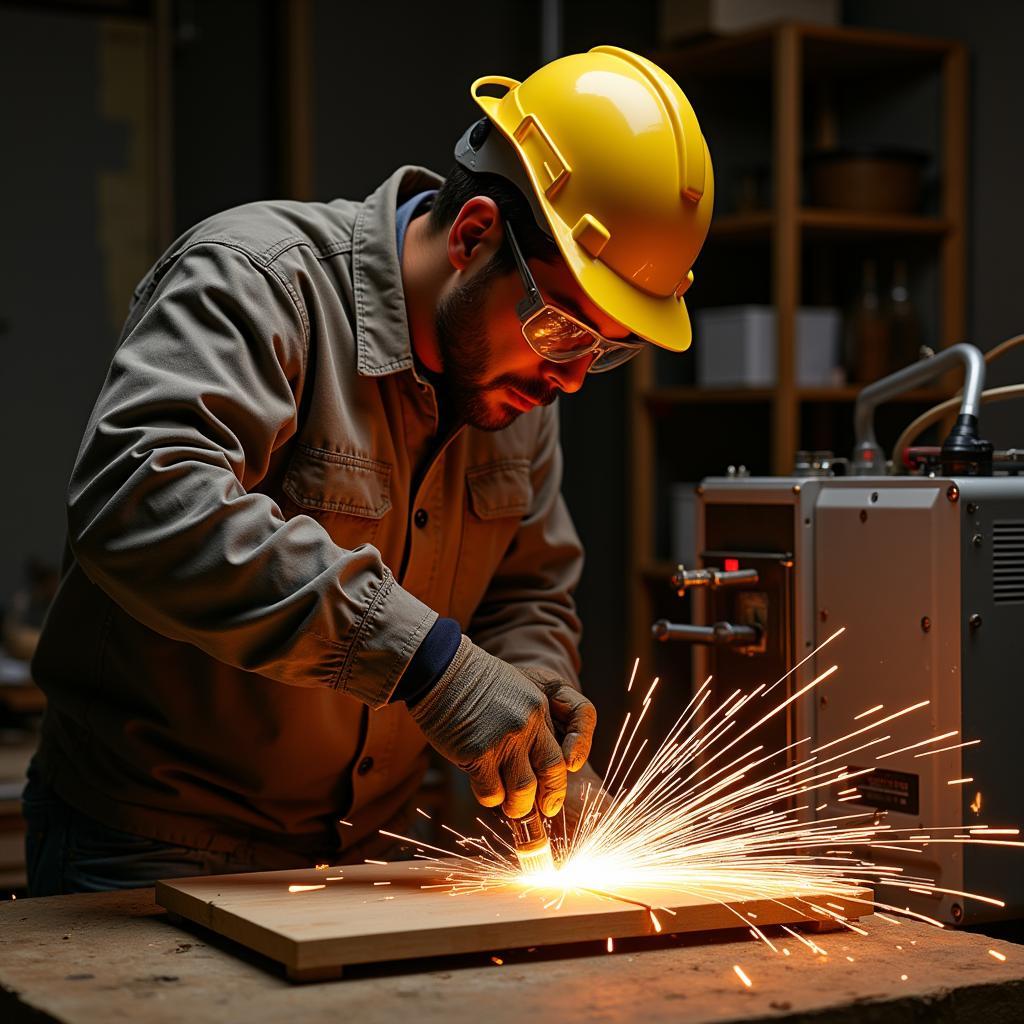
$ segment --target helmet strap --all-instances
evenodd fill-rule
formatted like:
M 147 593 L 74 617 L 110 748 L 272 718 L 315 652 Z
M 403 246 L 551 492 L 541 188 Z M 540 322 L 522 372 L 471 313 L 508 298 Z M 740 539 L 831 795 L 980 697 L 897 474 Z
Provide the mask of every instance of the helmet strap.
M 488 118 L 484 117 L 469 127 L 456 145 L 454 154 L 457 163 L 470 172 L 496 174 L 513 184 L 527 199 L 538 227 L 550 238 L 552 233 L 534 188 L 526 171 L 510 143 L 494 127 Z

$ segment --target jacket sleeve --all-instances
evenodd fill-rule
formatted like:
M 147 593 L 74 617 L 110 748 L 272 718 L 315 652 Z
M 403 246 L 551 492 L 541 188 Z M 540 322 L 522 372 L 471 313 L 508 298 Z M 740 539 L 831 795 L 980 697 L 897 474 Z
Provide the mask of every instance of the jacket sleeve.
M 580 664 L 579 647 L 581 628 L 572 594 L 582 573 L 583 549 L 561 493 L 562 455 L 559 439 L 557 404 L 543 409 L 543 420 L 531 469 L 533 496 L 531 508 L 521 523 L 469 625 L 469 637 L 492 654 L 521 667 L 541 666 L 554 670 L 578 688 Z
M 266 473 L 273 453 L 295 433 L 308 345 L 308 323 L 297 293 L 287 280 L 246 253 L 225 244 L 202 243 L 180 254 L 132 314 L 90 419 L 72 475 L 68 497 L 69 541 L 84 572 L 132 617 L 165 636 L 192 644 L 223 662 L 291 685 L 336 687 L 375 707 L 385 702 L 437 614 L 400 587 L 372 545 L 341 550 L 317 521 L 301 514 L 286 521 L 275 501 L 254 489 Z

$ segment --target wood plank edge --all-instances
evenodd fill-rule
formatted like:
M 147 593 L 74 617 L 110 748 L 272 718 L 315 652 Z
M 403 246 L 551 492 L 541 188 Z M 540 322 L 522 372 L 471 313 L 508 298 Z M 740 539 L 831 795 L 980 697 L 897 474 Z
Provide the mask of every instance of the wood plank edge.
M 381 944 L 367 943 L 367 935 L 305 940 L 297 944 L 293 966 L 300 970 L 314 970 L 331 966 L 382 963 L 433 956 L 459 955 L 490 950 L 546 946 L 648 936 L 659 934 L 646 910 L 623 909 L 612 915 L 607 910 L 583 914 L 554 914 L 524 921 L 495 921 L 482 925 L 450 926 L 372 937 L 391 941 L 391 945 L 382 956 Z M 808 905 L 805 912 L 791 910 L 778 900 L 740 900 L 727 906 L 741 905 L 758 916 L 751 921 L 717 903 L 702 904 L 701 909 L 718 917 L 714 923 L 673 928 L 674 916 L 667 911 L 654 909 L 663 934 L 696 934 L 759 926 L 796 925 L 802 927 L 829 923 L 834 919 L 814 912 Z M 854 899 L 810 893 L 801 899 L 821 903 L 829 899 L 841 904 L 846 917 L 854 921 L 874 911 L 867 901 L 874 898 L 872 889 L 861 887 L 850 894 Z M 693 904 L 671 908 L 691 919 L 695 909 Z
M 171 913 L 208 929 L 245 947 L 283 964 L 287 970 L 301 969 L 298 955 L 299 945 L 294 939 L 217 905 L 215 901 L 201 899 L 174 887 L 170 882 L 157 881 L 155 887 L 155 901 Z

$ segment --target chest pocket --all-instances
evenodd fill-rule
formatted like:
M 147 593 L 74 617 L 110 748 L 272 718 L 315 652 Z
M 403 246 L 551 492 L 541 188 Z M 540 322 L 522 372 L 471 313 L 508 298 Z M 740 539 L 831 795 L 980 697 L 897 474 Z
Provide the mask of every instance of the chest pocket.
M 337 545 L 347 548 L 374 542 L 383 519 L 392 507 L 390 484 L 391 467 L 385 463 L 352 454 L 332 451 L 301 444 L 296 447 L 281 484 L 285 497 L 285 512 L 288 519 L 294 514 L 310 515 L 320 521 Z
M 533 498 L 529 460 L 512 459 L 470 468 L 466 474 L 467 506 L 463 521 L 458 561 L 452 592 L 451 614 L 465 627 L 472 617 L 516 533 L 521 520 L 531 509 Z

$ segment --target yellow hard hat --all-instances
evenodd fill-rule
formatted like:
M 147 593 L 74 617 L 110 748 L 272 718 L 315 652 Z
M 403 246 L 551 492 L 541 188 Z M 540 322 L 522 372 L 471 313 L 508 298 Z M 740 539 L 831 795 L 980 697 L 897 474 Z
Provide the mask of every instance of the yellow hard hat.
M 694 111 L 678 84 L 652 61 L 619 47 L 599 46 L 586 53 L 561 57 L 538 70 L 521 83 L 502 76 L 487 76 L 474 81 L 470 93 L 514 151 L 528 178 L 531 204 L 538 209 L 575 279 L 595 305 L 635 334 L 665 349 L 682 352 L 691 344 L 691 324 L 682 298 L 693 279 L 691 268 L 706 238 L 713 204 L 713 173 L 710 155 Z M 480 171 L 501 171 L 500 158 L 466 157 L 468 132 L 455 153 L 460 162 Z M 506 89 L 500 98 L 480 93 L 488 85 Z

